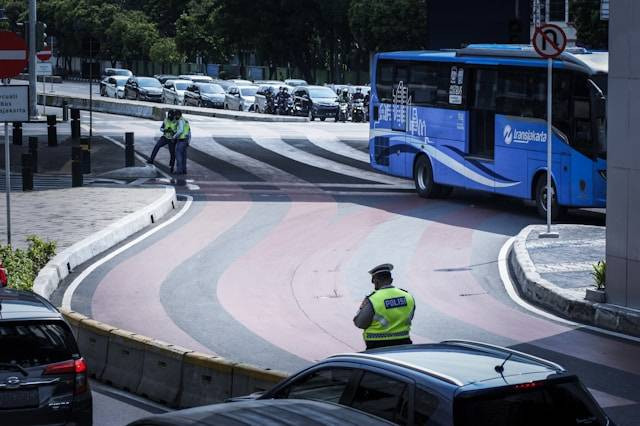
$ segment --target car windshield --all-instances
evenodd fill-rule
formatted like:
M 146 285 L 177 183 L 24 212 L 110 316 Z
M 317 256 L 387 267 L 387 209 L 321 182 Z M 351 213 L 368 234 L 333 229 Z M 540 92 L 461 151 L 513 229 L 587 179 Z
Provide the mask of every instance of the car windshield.
M 28 368 L 72 359 L 78 352 L 74 338 L 67 326 L 61 322 L 26 322 L 14 323 L 9 322 L 0 324 L 0 362 L 0 370 L 3 364 L 16 364 L 24 368 Z
M 178 90 L 186 90 L 188 86 L 188 83 L 182 82 L 177 82 L 179 83 L 175 83 L 175 88 Z
M 202 84 L 198 86 L 200 89 L 202 93 L 214 94 L 218 93 L 222 94 L 225 93 L 223 89 L 219 85 L 215 84 Z
M 209 77 L 205 76 L 192 76 L 191 79 L 192 81 L 197 82 L 209 82 L 213 80 Z
M 257 89 L 256 87 L 242 87 L 239 89 L 242 96 L 255 96 Z
M 307 85 L 307 82 L 304 80 L 288 80 L 286 83 L 291 86 L 298 86 Z
M 125 76 L 130 76 L 132 75 L 130 71 L 126 70 L 113 70 L 112 73 L 112 75 Z
M 127 80 L 125 79 L 119 79 L 115 80 L 117 86 L 120 87 L 124 86 L 125 85 Z
M 335 98 L 336 96 L 335 92 L 329 88 L 323 87 L 321 88 L 313 88 L 309 89 L 309 93 L 311 98 Z
M 149 87 L 156 88 L 154 87 L 161 88 L 162 86 L 161 84 L 157 79 L 153 78 L 139 78 L 138 81 L 139 85 L 143 87 Z
M 538 388 L 529 384 L 521 389 L 516 385 L 505 390 L 476 394 L 470 397 L 465 397 L 464 393 L 457 397 L 454 406 L 455 426 L 499 426 L 520 425 L 524 426 L 543 425 L 598 425 L 605 426 L 607 422 L 601 411 L 594 402 L 592 398 L 576 380 L 570 382 L 541 384 Z

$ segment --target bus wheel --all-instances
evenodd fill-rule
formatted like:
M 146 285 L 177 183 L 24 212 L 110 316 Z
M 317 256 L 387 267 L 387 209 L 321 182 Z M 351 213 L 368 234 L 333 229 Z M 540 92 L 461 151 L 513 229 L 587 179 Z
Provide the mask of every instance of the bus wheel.
M 414 169 L 414 181 L 416 190 L 419 196 L 425 198 L 434 198 L 438 196 L 439 190 L 439 186 L 434 183 L 433 178 L 433 173 L 431 163 L 426 156 L 420 156 L 416 162 Z
M 537 211 L 539 216 L 546 219 L 547 215 L 547 188 L 546 175 L 541 175 L 538 179 L 536 185 L 535 199 Z M 566 208 L 558 205 L 555 185 L 552 181 L 551 193 L 552 191 L 551 208 L 551 219 L 554 221 L 566 213 Z

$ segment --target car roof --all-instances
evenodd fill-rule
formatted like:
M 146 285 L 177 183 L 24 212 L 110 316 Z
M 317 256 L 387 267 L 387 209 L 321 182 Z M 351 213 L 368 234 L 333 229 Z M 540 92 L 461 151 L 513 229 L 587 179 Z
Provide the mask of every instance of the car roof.
M 268 399 L 266 400 L 253 400 L 223 403 L 197 407 L 148 417 L 132 423 L 128 426 L 143 425 L 177 425 L 244 425 L 267 424 L 297 424 L 320 425 L 331 424 L 358 425 L 362 424 L 373 425 L 390 425 L 394 424 L 383 419 L 349 407 L 322 401 L 290 399 Z
M 50 303 L 40 296 L 32 292 L 26 291 L 21 291 L 3 287 L 0 291 L 0 320 L 13 320 L 26 319 L 30 320 L 49 319 L 62 319 L 61 314 Z
M 300 86 L 295 89 L 297 89 L 301 88 L 310 89 L 322 89 L 326 88 L 327 89 L 332 90 L 331 88 L 327 86 L 313 85 L 307 85 L 305 86 Z
M 544 377 L 565 372 L 564 368 L 555 363 L 507 348 L 477 342 L 458 340 L 452 340 L 434 344 L 427 344 L 394 346 L 352 354 L 335 355 L 329 358 L 334 360 L 340 357 L 355 358 L 364 361 L 368 360 L 389 363 L 402 368 L 414 370 L 455 386 L 461 387 L 473 384 L 487 383 L 487 386 L 492 386 L 491 381 L 497 378 L 501 379 L 501 383 L 519 383 L 523 381 L 529 381 L 531 375 L 540 375 Z M 500 370 L 501 364 L 503 369 L 502 374 Z
M 190 84 L 195 83 L 191 80 L 181 79 L 170 79 L 165 81 L 165 84 L 170 83 L 185 83 Z

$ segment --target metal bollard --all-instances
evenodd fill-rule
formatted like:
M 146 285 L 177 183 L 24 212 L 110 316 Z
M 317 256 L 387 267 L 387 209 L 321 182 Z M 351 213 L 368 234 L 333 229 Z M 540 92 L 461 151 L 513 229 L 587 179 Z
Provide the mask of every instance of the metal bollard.
M 53 147 L 57 146 L 58 142 L 57 141 L 57 129 L 56 125 L 57 123 L 57 115 L 47 115 L 48 135 L 48 146 Z
M 67 101 L 63 101 L 62 104 L 62 109 L 63 121 L 66 122 L 69 120 L 69 110 L 68 103 Z
M 91 173 L 90 145 L 90 137 L 81 137 L 80 140 L 80 145 L 82 149 L 82 173 L 87 174 Z
M 18 122 L 14 122 L 13 125 L 13 129 L 12 137 L 14 146 L 15 145 L 22 145 L 22 137 L 23 139 L 22 130 L 22 123 Z
M 125 135 L 125 167 L 135 167 L 134 144 L 134 132 L 126 132 Z
M 74 139 L 79 139 L 80 137 L 80 110 L 78 109 L 72 108 L 71 111 L 71 138 Z
M 72 169 L 72 187 L 79 187 L 83 186 L 82 161 L 82 147 L 79 145 L 73 145 L 71 154 L 72 160 L 71 171 Z
M 22 191 L 33 191 L 33 178 L 32 159 L 31 154 L 22 154 L 21 158 L 22 166 Z
M 32 159 L 32 167 L 33 173 L 38 173 L 38 138 L 36 137 L 30 137 L 28 138 L 29 150 L 29 154 L 31 155 Z

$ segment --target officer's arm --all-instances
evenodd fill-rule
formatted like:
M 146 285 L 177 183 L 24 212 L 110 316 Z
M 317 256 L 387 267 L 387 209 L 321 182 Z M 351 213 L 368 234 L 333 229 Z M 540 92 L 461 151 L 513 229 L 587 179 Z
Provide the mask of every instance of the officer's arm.
M 373 305 L 372 307 L 371 303 L 368 298 L 365 298 L 362 303 L 359 310 L 353 320 L 355 326 L 361 329 L 365 329 L 368 328 L 373 320 L 374 314 Z
M 177 137 L 182 134 L 184 127 L 184 120 L 180 119 L 182 120 L 179 120 L 177 129 L 175 133 L 174 132 L 174 137 Z

